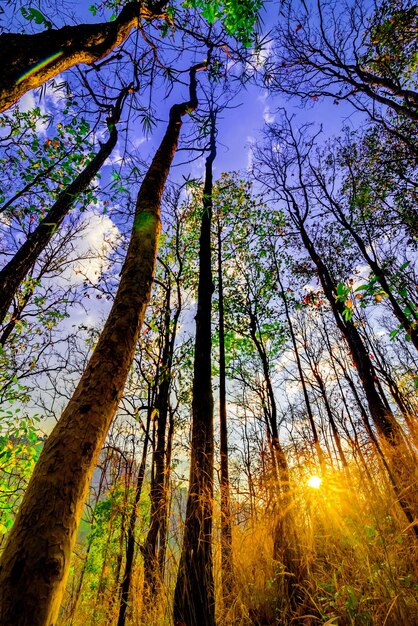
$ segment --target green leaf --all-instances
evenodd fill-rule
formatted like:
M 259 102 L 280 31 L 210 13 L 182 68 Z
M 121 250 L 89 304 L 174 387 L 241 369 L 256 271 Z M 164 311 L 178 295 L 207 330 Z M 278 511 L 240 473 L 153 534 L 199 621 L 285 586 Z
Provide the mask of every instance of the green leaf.
M 48 29 L 52 29 L 52 23 L 46 18 L 44 14 L 40 11 L 31 7 L 27 9 L 23 6 L 21 9 L 21 13 L 25 19 L 29 21 L 33 21 L 37 24 L 42 24 Z

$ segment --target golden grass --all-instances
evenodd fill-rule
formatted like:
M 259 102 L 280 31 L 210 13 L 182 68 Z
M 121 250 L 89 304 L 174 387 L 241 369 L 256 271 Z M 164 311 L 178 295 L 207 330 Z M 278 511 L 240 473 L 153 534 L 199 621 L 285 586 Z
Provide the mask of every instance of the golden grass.
M 321 624 L 344 626 L 418 626 L 418 578 L 417 541 L 381 468 L 372 460 L 369 469 L 369 478 L 354 462 L 345 471 L 327 470 L 319 488 L 312 488 L 307 484 L 310 474 L 308 469 L 294 471 L 291 489 L 293 503 L 290 514 L 299 553 L 300 575 L 296 590 L 297 601 L 292 603 L 288 597 L 289 577 L 282 563 L 273 560 L 273 540 L 279 507 L 261 502 L 256 515 L 234 527 L 233 538 L 234 565 L 236 588 L 228 607 L 222 601 L 219 534 L 219 510 L 215 509 L 214 532 L 214 568 L 218 626 L 248 626 L 253 625 L 314 626 Z M 175 547 L 171 546 L 168 555 L 173 554 L 167 567 L 168 579 L 158 599 L 149 606 L 142 607 L 142 561 L 138 557 L 133 582 L 133 596 L 127 622 L 128 626 L 171 626 L 171 608 L 175 577 Z M 93 571 L 86 573 L 82 597 L 71 626 L 115 625 L 117 613 L 114 582 L 110 573 L 99 604 Z M 409 490 L 414 506 L 418 511 L 416 496 Z M 109 572 L 116 556 L 109 557 Z M 96 616 L 91 615 L 93 603 L 97 610 Z M 244 505 L 237 500 L 234 505 L 238 508 Z M 70 626 L 63 618 L 60 626 Z M 410 487 L 416 479 L 411 473 Z

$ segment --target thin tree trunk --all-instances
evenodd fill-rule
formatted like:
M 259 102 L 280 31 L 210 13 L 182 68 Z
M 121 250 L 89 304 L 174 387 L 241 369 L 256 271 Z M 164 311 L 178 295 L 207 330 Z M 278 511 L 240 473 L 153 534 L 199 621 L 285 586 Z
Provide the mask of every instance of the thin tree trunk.
M 294 522 L 293 509 L 293 498 L 290 486 L 289 468 L 284 450 L 280 442 L 277 417 L 277 408 L 267 355 L 263 344 L 257 335 L 257 319 L 254 313 L 250 313 L 250 331 L 252 339 L 257 349 L 262 364 L 269 402 L 270 415 L 266 405 L 264 409 L 266 417 L 269 444 L 273 454 L 273 465 L 279 478 L 280 492 L 275 498 L 278 507 L 274 529 L 274 539 L 273 556 L 278 562 L 282 563 L 285 568 L 286 575 L 283 579 L 285 594 L 294 610 L 304 601 L 304 594 L 302 587 L 305 577 L 305 573 Z
M 160 227 L 160 204 L 165 183 L 176 149 L 183 115 L 197 107 L 196 86 L 196 71 L 204 66 L 194 66 L 190 73 L 190 101 L 171 107 L 167 130 L 139 190 L 131 238 L 121 276 L 120 284 L 110 313 L 95 350 L 71 399 L 45 445 L 35 468 L 4 550 L 0 564 L 0 626 L 54 626 L 65 586 L 73 547 L 91 477 L 110 425 L 118 406 L 133 357 L 151 291 Z
M 80 600 L 84 577 L 86 570 L 92 543 L 89 542 L 85 553 L 84 560 L 77 584 L 74 596 L 71 600 L 71 605 L 68 612 L 68 616 L 65 623 L 71 626 L 73 625 L 74 618 L 79 600 Z M 89 523 L 91 528 L 93 527 L 95 520 L 95 510 L 101 496 L 107 470 L 109 459 L 109 455 L 106 455 L 104 463 L 101 469 L 101 473 L 94 506 L 92 517 Z
M 268 430 L 268 434 L 272 438 L 270 443 L 274 454 L 275 464 L 279 473 L 280 486 L 284 494 L 290 490 L 288 465 L 285 454 L 280 442 L 279 437 L 276 400 L 270 373 L 270 368 L 265 348 L 257 335 L 257 319 L 255 314 L 250 311 L 250 334 L 259 355 L 262 364 L 264 379 L 266 384 L 269 407 L 265 406 L 265 413 Z
M 161 580 L 164 580 L 165 566 L 165 560 L 167 544 L 167 538 L 170 509 L 171 506 L 169 497 L 166 497 L 164 502 L 165 508 L 162 515 L 162 521 L 159 536 L 159 540 L 158 561 Z M 165 493 L 170 495 L 170 485 L 171 467 L 172 449 L 174 430 L 174 411 L 169 407 L 170 416 L 169 419 L 169 425 L 167 437 L 166 454 L 166 458 L 165 463 L 166 467 L 165 474 Z
M 133 28 L 140 26 L 143 20 L 164 17 L 160 14 L 166 2 L 159 2 L 153 5 L 134 1 L 127 4 L 113 23 L 83 24 L 72 26 L 66 26 L 60 29 L 51 29 L 35 34 L 27 34 L 5 33 L 0 36 L 0 65 L 2 69 L 2 78 L 0 86 L 0 113 L 10 107 L 29 90 L 39 87 L 48 80 L 79 63 L 91 64 L 104 58 L 115 48 L 124 42 Z
M 219 408 L 220 430 L 220 481 L 221 503 L 221 562 L 222 590 L 225 607 L 229 606 L 233 600 L 232 596 L 234 591 L 234 573 L 232 539 L 232 521 L 230 497 L 230 489 L 228 459 L 228 439 L 226 393 L 225 335 L 223 279 L 222 266 L 222 244 L 220 220 L 218 215 L 217 226 L 218 254 L 218 279 L 219 323 Z
M 371 429 L 367 416 L 363 416 L 369 435 L 381 457 L 387 471 L 400 505 L 414 533 L 418 536 L 418 526 L 414 524 L 415 517 L 414 510 L 405 495 L 405 481 L 410 479 L 410 472 L 407 461 L 404 457 L 406 450 L 403 438 L 403 432 L 386 402 L 382 398 L 375 386 L 377 378 L 375 370 L 367 349 L 353 321 L 343 319 L 344 304 L 336 300 L 334 283 L 328 269 L 316 251 L 312 242 L 307 233 L 302 221 L 299 216 L 298 224 L 303 242 L 317 268 L 320 281 L 325 294 L 331 307 L 337 326 L 345 339 L 355 360 L 355 365 L 364 390 L 371 417 L 381 439 L 380 443 Z M 381 445 L 382 441 L 388 444 L 385 451 Z M 387 460 L 385 454 L 389 456 Z
M 326 297 L 330 305 L 337 325 L 348 345 L 364 390 L 373 421 L 380 434 L 392 445 L 397 445 L 402 439 L 401 429 L 393 414 L 383 401 L 375 386 L 377 376 L 368 352 L 358 331 L 352 320 L 344 320 L 342 315 L 345 304 L 335 299 L 335 286 L 328 269 L 318 254 L 302 222 L 299 218 L 298 225 L 304 245 L 317 268 L 320 281 Z
M 107 121 L 109 132 L 109 138 L 100 148 L 93 159 L 68 187 L 59 194 L 55 202 L 33 232 L 28 237 L 26 241 L 7 264 L 0 272 L 0 324 L 2 323 L 13 300 L 14 295 L 36 261 L 48 244 L 81 193 L 87 188 L 115 147 L 118 138 L 117 125 L 120 119 L 124 102 L 129 89 L 123 89 L 120 94 L 111 114 Z
M 181 310 L 181 304 L 177 308 L 174 316 L 172 330 L 171 309 L 171 281 L 167 289 L 166 297 L 164 329 L 164 344 L 162 353 L 161 376 L 161 381 L 159 385 L 155 406 L 157 413 L 157 444 L 155 449 L 153 462 L 154 472 L 150 495 L 151 503 L 150 526 L 142 550 L 144 561 L 144 598 L 147 602 L 156 592 L 156 586 L 161 577 L 159 569 L 158 548 L 160 535 L 167 509 L 167 496 L 165 478 L 167 469 L 166 462 L 166 434 L 169 409 L 169 399 L 171 383 L 173 354 L 178 322 Z
M 318 371 L 312 366 L 312 372 L 315 379 L 320 389 L 320 392 L 322 396 L 326 411 L 328 419 L 332 432 L 336 447 L 337 448 L 341 463 L 344 468 L 347 468 L 347 461 L 344 452 L 342 448 L 340 436 L 338 430 L 329 402 L 324 383 L 322 377 Z
M 126 617 L 134 562 L 135 550 L 135 531 L 138 509 L 138 505 L 140 500 L 145 472 L 148 447 L 150 426 L 153 413 L 152 407 L 149 407 L 147 418 L 142 456 L 140 466 L 138 472 L 135 490 L 135 495 L 129 522 L 126 543 L 125 567 L 120 590 L 120 600 L 117 626 L 125 626 Z
M 290 332 L 294 352 L 300 380 L 302 387 L 305 403 L 312 432 L 315 447 L 322 472 L 324 471 L 325 465 L 324 455 L 320 445 L 319 438 L 306 386 L 305 378 L 300 357 L 289 309 L 289 307 L 280 276 L 280 270 L 276 259 L 274 256 L 274 261 L 276 269 L 276 275 L 280 288 L 280 295 L 284 305 L 286 318 Z
M 199 261 L 199 276 L 197 309 L 192 410 L 192 448 L 189 485 L 183 543 L 174 596 L 174 621 L 177 626 L 215 626 L 213 565 L 212 558 L 213 477 L 213 403 L 211 369 L 211 319 L 213 284 L 212 280 L 211 255 L 212 179 L 212 165 L 216 155 L 215 132 L 215 115 L 211 113 L 211 129 L 210 152 L 206 160 L 205 179 L 203 194 L 203 211 L 201 223 Z

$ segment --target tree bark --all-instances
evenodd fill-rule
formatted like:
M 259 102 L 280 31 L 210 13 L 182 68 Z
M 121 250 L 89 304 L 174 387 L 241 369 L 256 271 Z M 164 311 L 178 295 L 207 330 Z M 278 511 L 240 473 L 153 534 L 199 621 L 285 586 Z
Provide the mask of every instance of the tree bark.
M 189 485 L 183 543 L 174 596 L 174 621 L 177 626 L 215 626 L 214 605 L 215 604 L 212 553 L 213 481 L 213 404 L 211 372 L 211 317 L 213 288 L 211 262 L 211 230 L 213 178 L 212 165 L 216 155 L 215 130 L 215 115 L 211 113 L 211 131 L 210 152 L 206 160 L 200 240 L 199 261 L 199 276 L 197 309 L 192 410 L 192 448 Z
M 147 5 L 142 1 L 134 1 L 127 4 L 114 22 L 93 24 L 83 24 L 48 30 L 32 35 L 25 34 L 7 33 L 0 35 L 0 65 L 2 69 L 2 78 L 0 84 L 0 113 L 18 101 L 27 91 L 39 87 L 48 80 L 79 63 L 91 64 L 102 59 L 125 41 L 132 29 L 140 25 L 142 21 L 163 17 L 160 13 L 166 2 Z
M 124 101 L 129 89 L 123 89 L 120 94 L 111 114 L 107 121 L 109 131 L 109 138 L 100 148 L 92 160 L 67 188 L 60 193 L 53 205 L 34 231 L 30 233 L 26 241 L 7 264 L 0 272 L 0 324 L 2 323 L 13 300 L 14 295 L 36 261 L 48 244 L 81 193 L 87 188 L 115 147 L 118 138 L 117 125 L 120 119 Z
M 110 313 L 95 350 L 75 391 L 60 419 L 46 442 L 32 476 L 4 550 L 0 564 L 0 626 L 54 626 L 68 573 L 71 554 L 91 477 L 110 425 L 118 406 L 133 357 L 151 291 L 160 227 L 160 207 L 163 190 L 176 149 L 183 115 L 197 107 L 196 86 L 196 70 L 205 66 L 194 66 L 190 73 L 190 101 L 171 107 L 167 130 L 140 187 L 131 238 L 121 276 L 120 284 Z

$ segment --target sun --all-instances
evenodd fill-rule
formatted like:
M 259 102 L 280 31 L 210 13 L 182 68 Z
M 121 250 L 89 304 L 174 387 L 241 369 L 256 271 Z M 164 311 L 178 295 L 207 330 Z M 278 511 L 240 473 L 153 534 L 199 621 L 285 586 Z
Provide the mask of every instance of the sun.
M 322 483 L 322 479 L 319 477 L 315 475 L 312 475 L 307 482 L 307 485 L 311 487 L 312 488 L 319 489 Z

